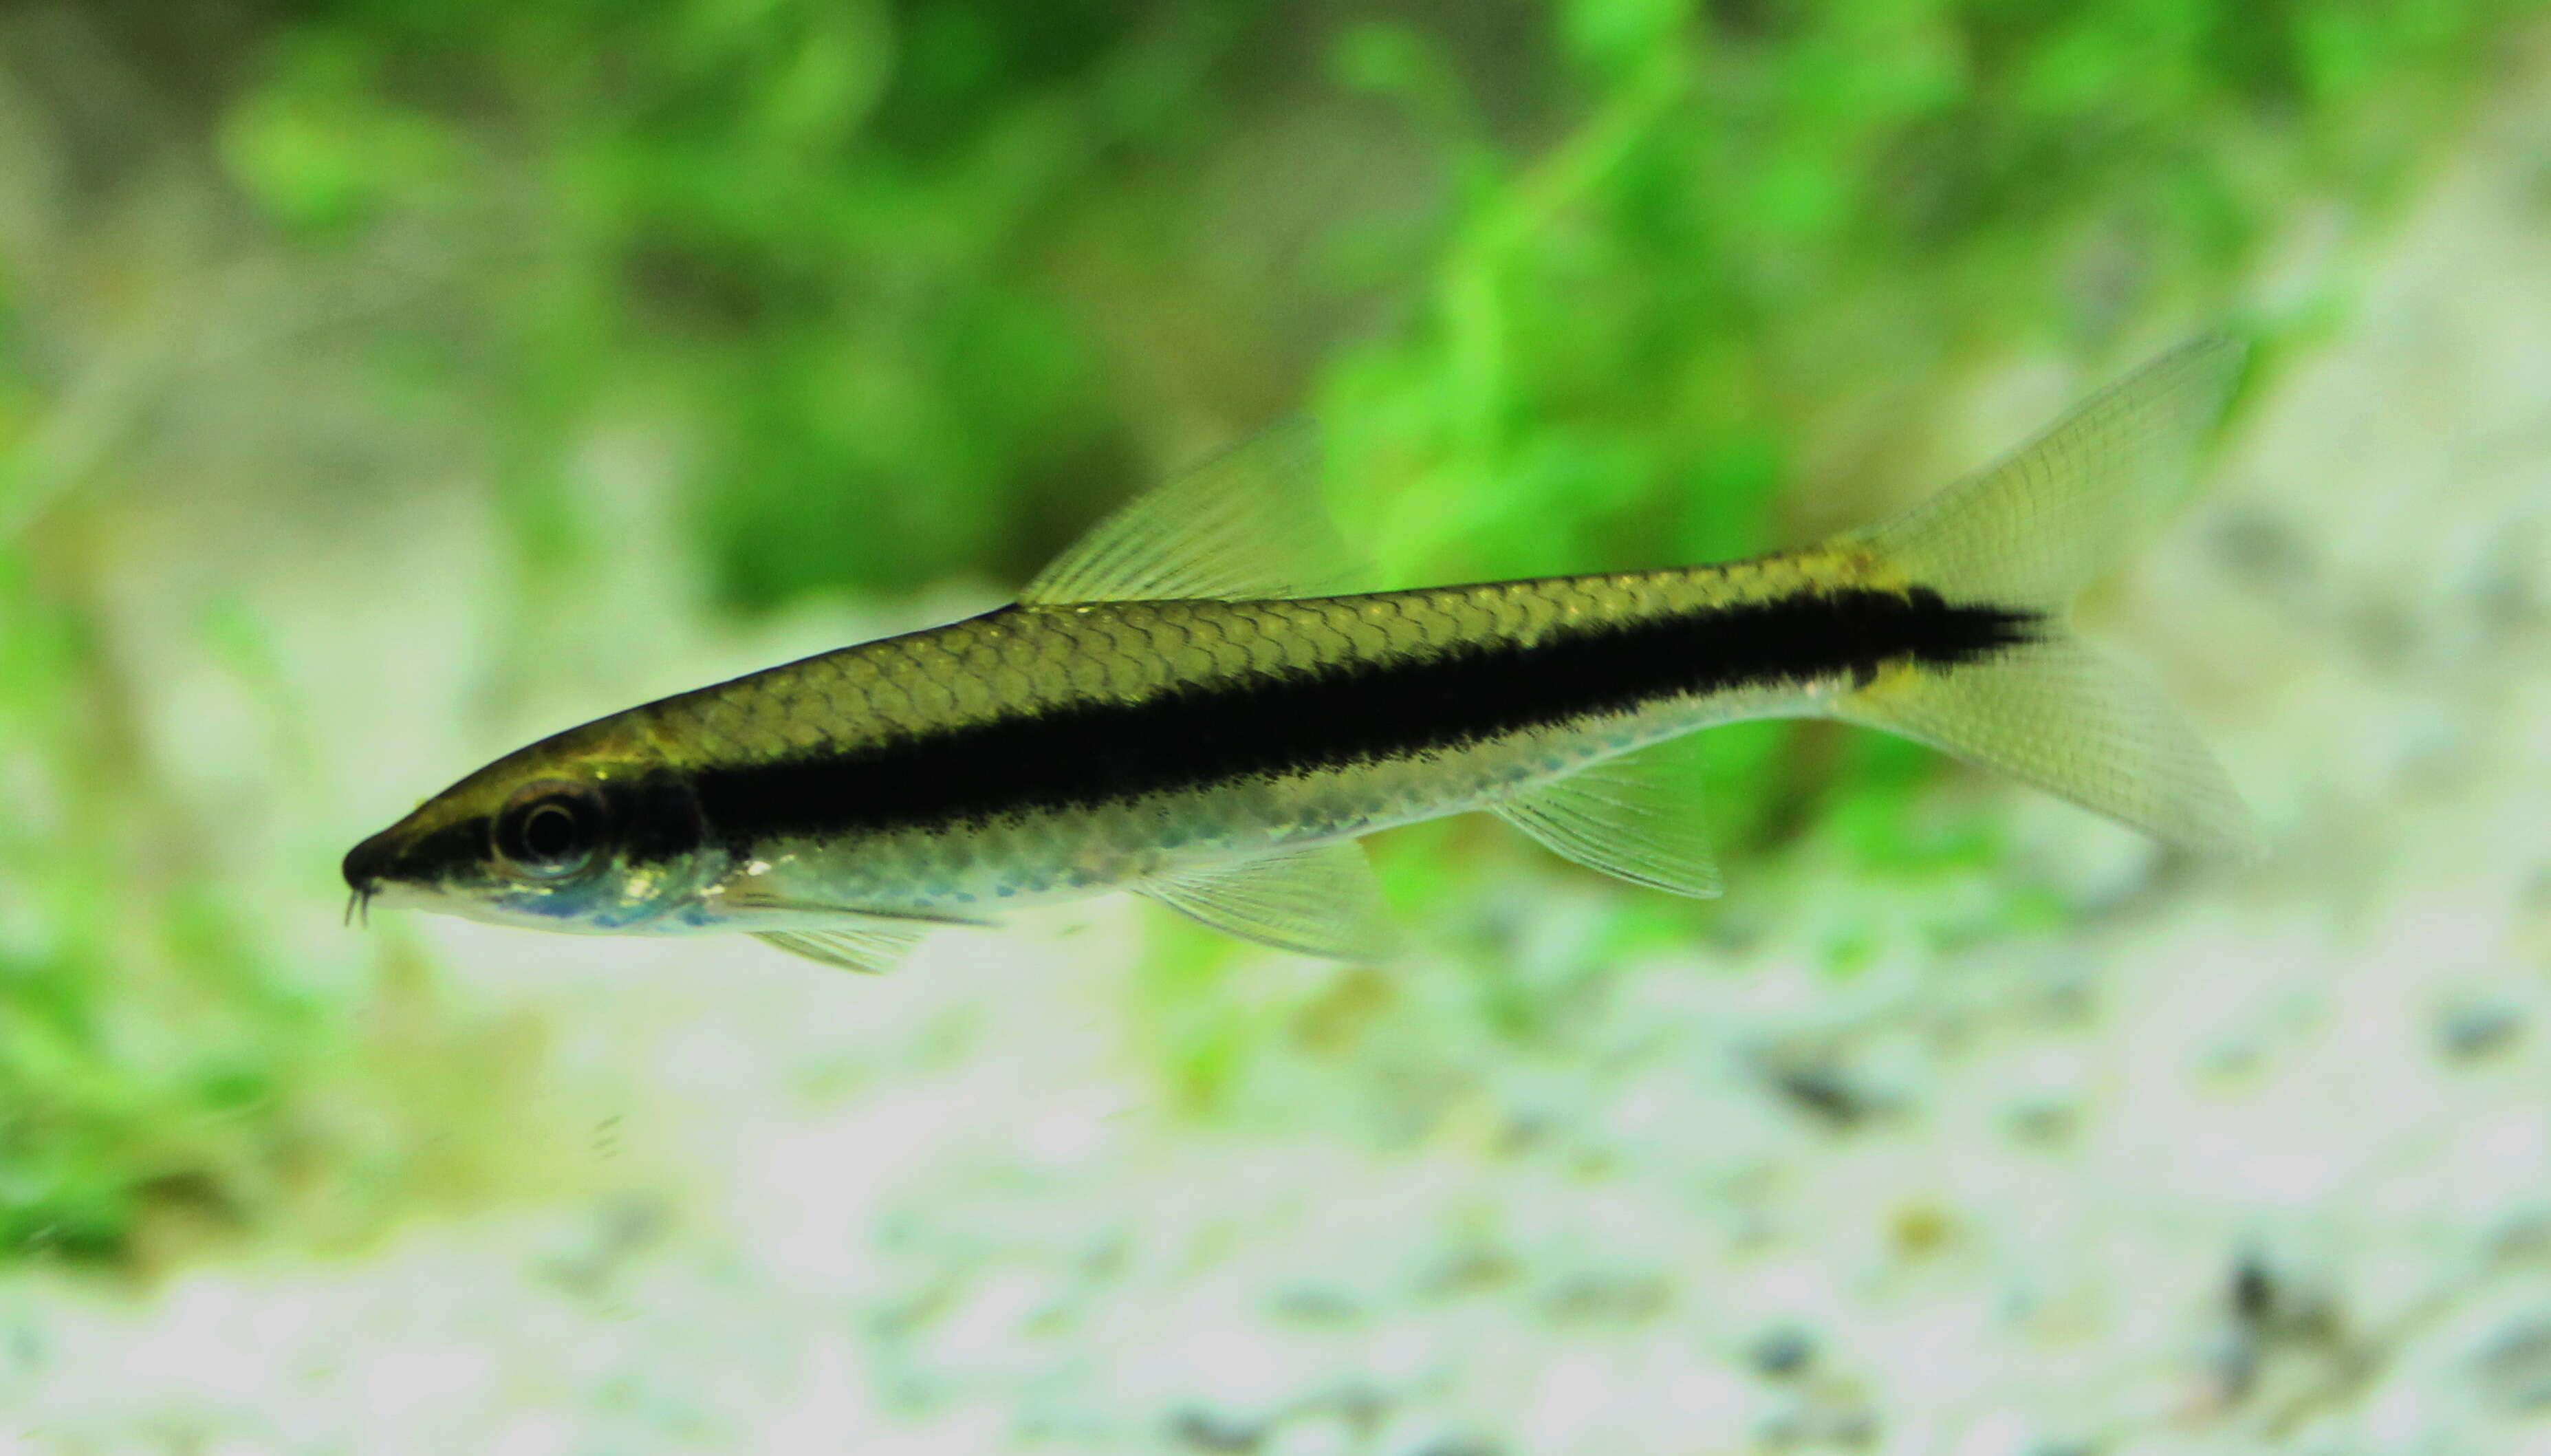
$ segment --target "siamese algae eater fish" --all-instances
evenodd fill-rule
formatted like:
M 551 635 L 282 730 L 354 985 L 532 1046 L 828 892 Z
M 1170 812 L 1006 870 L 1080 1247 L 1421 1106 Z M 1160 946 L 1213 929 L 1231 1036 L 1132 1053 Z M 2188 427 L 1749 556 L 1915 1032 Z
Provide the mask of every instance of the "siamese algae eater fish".
M 1131 889 L 1232 935 L 1296 952 L 1351 959 L 1383 955 L 1391 936 L 1359 836 L 1421 819 L 1484 809 L 1578 863 L 1668 892 L 1715 894 L 1688 743 L 1699 728 L 1761 716 L 1826 716 L 1923 741 L 2196 852 L 2240 852 L 2251 837 L 2242 805 L 2205 750 L 2159 697 L 2080 643 L 2066 625 L 2069 600 L 2158 517 L 2240 366 L 2241 346 L 2214 336 L 2182 347 L 2089 400 L 2021 452 L 1890 520 L 1806 548 L 1721 565 L 1389 591 L 1368 590 L 1320 506 L 1317 440 L 1307 424 L 1276 425 L 1120 509 L 1045 570 L 1012 605 L 942 627 L 844 648 L 608 715 L 497 759 L 352 850 L 343 868 L 356 896 L 546 930 L 626 934 L 750 933 L 786 950 L 858 971 L 883 971 L 935 925 L 989 923 L 1011 908 Z

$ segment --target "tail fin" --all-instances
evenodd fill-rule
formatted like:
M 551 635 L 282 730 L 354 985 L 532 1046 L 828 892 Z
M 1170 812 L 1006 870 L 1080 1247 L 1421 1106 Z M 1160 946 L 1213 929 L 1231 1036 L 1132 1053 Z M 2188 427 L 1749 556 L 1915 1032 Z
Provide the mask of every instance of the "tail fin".
M 2211 335 L 2182 347 L 2094 396 L 2012 457 L 1889 520 L 1842 539 L 1952 603 L 2024 609 L 2043 618 L 2037 640 L 1969 664 L 1883 674 L 1836 705 L 1837 717 L 1910 738 L 2002 773 L 2186 848 L 2208 854 L 2249 855 L 2258 844 L 2246 810 L 2216 763 L 2170 706 L 2131 674 L 2081 645 L 2066 621 L 2072 598 L 2157 521 L 2174 499 L 2200 435 L 2218 413 L 2246 352 L 2237 340 Z

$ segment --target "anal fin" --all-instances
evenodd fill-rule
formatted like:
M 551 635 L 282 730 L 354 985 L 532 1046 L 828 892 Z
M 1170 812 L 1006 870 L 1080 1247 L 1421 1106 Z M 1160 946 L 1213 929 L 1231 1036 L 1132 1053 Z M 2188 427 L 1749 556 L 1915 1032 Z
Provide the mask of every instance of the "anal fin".
M 758 939 L 786 952 L 857 973 L 873 975 L 888 972 L 922 939 L 925 932 L 919 928 L 888 924 L 837 929 L 752 932 Z
M 1491 811 L 1564 858 L 1632 883 L 1692 897 L 1715 897 L 1723 884 L 1709 850 L 1695 733 L 1602 762 L 1492 807 Z
M 1339 960 L 1370 961 L 1385 958 L 1397 943 L 1378 880 L 1360 844 L 1345 842 L 1286 852 L 1241 864 L 1168 877 L 1137 886 L 1137 890 L 1220 932 L 1279 949 Z

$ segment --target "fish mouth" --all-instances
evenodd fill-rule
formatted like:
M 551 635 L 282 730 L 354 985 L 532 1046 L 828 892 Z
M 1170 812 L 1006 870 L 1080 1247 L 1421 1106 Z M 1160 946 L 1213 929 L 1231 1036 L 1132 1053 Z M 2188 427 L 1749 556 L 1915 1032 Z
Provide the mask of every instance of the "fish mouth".
M 351 891 L 346 918 L 351 925 L 358 916 L 367 924 L 369 903 L 388 881 L 404 846 L 397 829 L 393 828 L 366 838 L 352 849 L 343 860 L 342 872 Z

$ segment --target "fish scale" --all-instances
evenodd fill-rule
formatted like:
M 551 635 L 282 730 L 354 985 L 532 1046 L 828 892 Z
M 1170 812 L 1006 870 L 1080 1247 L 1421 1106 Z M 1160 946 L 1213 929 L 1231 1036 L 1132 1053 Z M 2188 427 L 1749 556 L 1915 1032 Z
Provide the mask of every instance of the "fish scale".
M 1318 503 L 1315 442 L 1303 427 L 1276 427 L 1113 514 L 1029 585 L 1021 603 L 958 623 L 824 654 L 594 720 L 487 765 L 347 856 L 353 888 L 500 922 L 605 933 L 742 930 L 836 965 L 882 970 L 932 922 L 987 918 L 1011 906 L 1126 887 L 1249 940 L 1330 956 L 1375 956 L 1385 942 L 1374 877 L 1351 841 L 1378 828 L 1478 808 L 1492 811 L 1563 856 L 1637 884 L 1692 895 L 1717 892 L 1684 743 L 1708 724 L 1767 714 L 1834 717 L 1932 743 L 2195 850 L 2239 851 L 2249 836 L 2237 795 L 2169 709 L 2080 645 L 2065 624 L 2070 598 L 2145 525 L 2238 366 L 2239 346 L 2218 338 L 2192 343 L 2088 402 L 2027 449 L 1890 521 L 1803 550 L 1707 567 L 1364 593 Z
M 1852 564 L 1829 553 L 1708 568 L 1497 583 L 1309 600 L 1131 602 L 1013 608 L 923 633 L 840 650 L 640 709 L 670 762 L 692 770 L 749 769 L 1087 707 L 1440 659 L 1450 652 L 1529 646 L 1565 629 L 1654 621 L 1792 595 L 1813 583 L 1850 580 Z M 1831 681 L 1804 677 L 1737 692 L 1659 691 L 1627 705 L 1497 727 L 1444 723 L 1443 740 L 1410 755 L 1339 755 L 1321 723 L 1299 722 L 1296 760 L 1125 797 L 1034 804 L 995 816 L 959 813 L 886 833 L 762 833 L 711 819 L 707 829 L 799 895 L 904 913 L 1022 904 L 1140 882 L 1173 862 L 1206 863 L 1341 839 L 1477 806 L 1610 756 L 1712 723 L 1789 709 Z M 991 661 L 1009 689 L 962 701 L 947 684 L 979 676 Z M 1174 845 L 1163 844 L 1162 822 L 1189 825 Z
M 648 705 L 658 742 L 676 763 L 753 762 L 789 755 L 804 733 L 849 743 L 883 734 L 918 734 L 995 718 L 1028 716 L 1052 707 L 1251 676 L 1277 676 L 1336 665 L 1416 659 L 1471 644 L 1532 644 L 1565 623 L 1633 622 L 1751 600 L 1774 600 L 1813 584 L 1844 584 L 1852 578 L 1849 562 L 1792 557 L 1719 567 L 1472 585 L 1337 598 L 1252 602 L 1176 601 L 1016 608 L 920 633 L 842 649 Z M 949 684 L 989 677 L 993 690 L 961 702 Z

